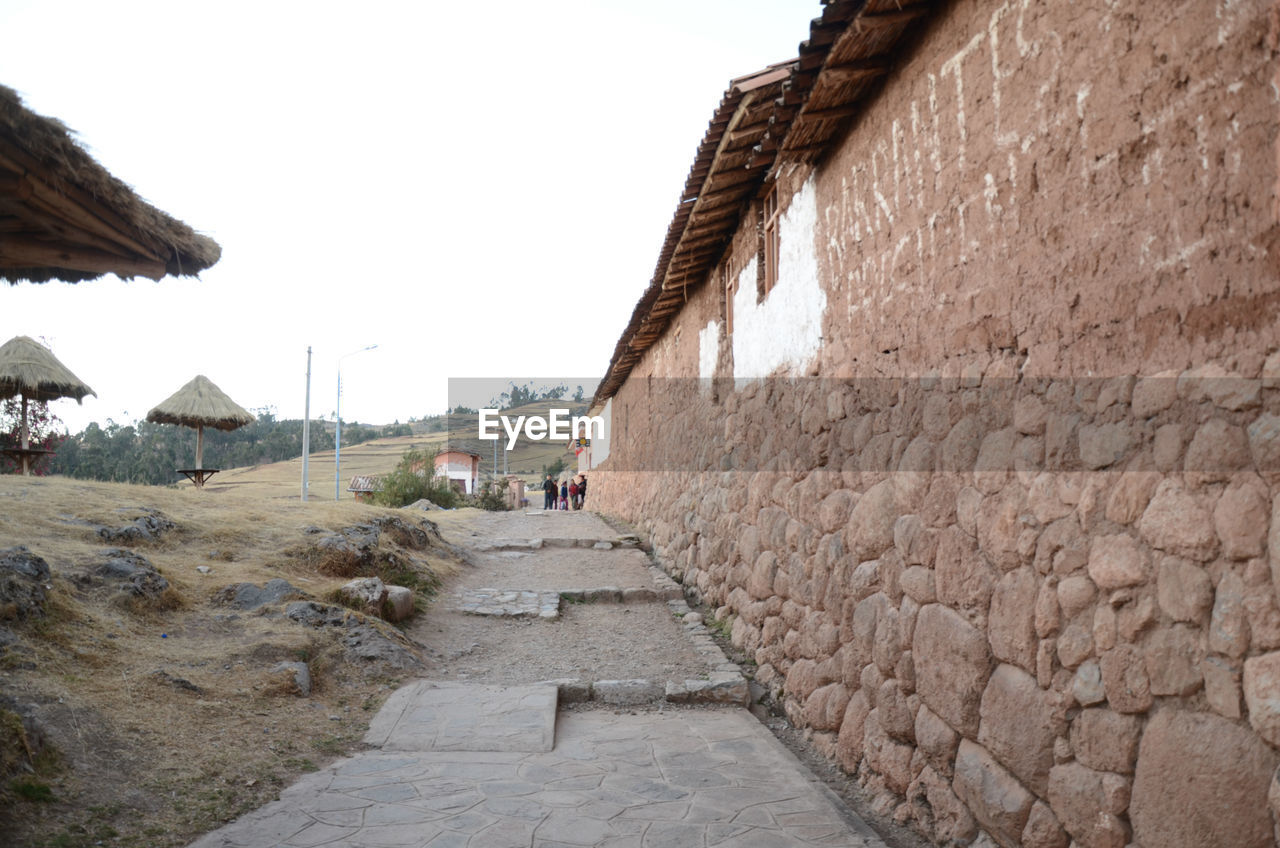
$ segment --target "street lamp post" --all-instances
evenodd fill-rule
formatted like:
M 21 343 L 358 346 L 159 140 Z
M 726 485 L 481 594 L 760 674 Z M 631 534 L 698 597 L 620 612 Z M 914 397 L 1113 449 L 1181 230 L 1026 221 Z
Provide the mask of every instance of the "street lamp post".
M 338 359 L 337 388 L 337 396 L 335 416 L 335 501 L 340 500 L 340 456 L 341 434 L 341 422 L 340 407 L 342 390 L 341 367 L 342 361 L 349 356 L 377 348 L 377 344 L 372 344 L 344 355 Z

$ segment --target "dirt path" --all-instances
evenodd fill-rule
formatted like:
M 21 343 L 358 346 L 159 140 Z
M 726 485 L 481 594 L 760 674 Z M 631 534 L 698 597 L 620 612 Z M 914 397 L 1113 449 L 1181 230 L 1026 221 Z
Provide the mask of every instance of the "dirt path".
M 654 589 L 647 555 L 636 549 L 597 550 L 583 547 L 546 546 L 535 550 L 497 550 L 507 543 L 523 544 L 531 540 L 614 540 L 618 534 L 596 516 L 586 512 L 478 513 L 433 513 L 446 539 L 469 550 L 471 562 L 446 583 L 428 610 L 409 631 L 410 637 L 427 647 L 429 678 L 512 684 L 566 678 L 588 681 L 641 678 L 655 681 L 697 679 L 710 671 L 663 601 L 561 603 L 559 619 L 497 617 L 466 614 L 458 610 L 461 592 L 483 588 L 561 592 L 605 587 Z

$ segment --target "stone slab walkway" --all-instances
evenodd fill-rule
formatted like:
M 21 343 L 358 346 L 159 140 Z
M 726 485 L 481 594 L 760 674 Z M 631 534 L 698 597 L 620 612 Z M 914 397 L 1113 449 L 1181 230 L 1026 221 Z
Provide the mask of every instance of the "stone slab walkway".
M 549 752 L 554 745 L 557 699 L 556 685 L 501 686 L 420 681 L 401 688 L 390 697 L 371 723 L 363 742 L 390 751 L 482 751 Z
M 821 784 L 815 781 L 777 740 L 747 712 L 738 708 L 616 714 L 608 711 L 569 712 L 559 715 L 555 747 L 548 752 L 373 752 L 340 761 L 286 789 L 279 800 L 197 841 L 191 848 L 311 848 L 315 846 L 401 846 L 408 848 L 562 848 L 573 845 L 630 848 L 845 846 L 852 848 L 883 848 L 883 843 Z
M 491 588 L 484 587 L 462 591 L 459 595 L 456 609 L 474 615 L 521 617 L 537 617 L 545 619 L 553 619 L 559 616 L 561 597 L 560 592 Z

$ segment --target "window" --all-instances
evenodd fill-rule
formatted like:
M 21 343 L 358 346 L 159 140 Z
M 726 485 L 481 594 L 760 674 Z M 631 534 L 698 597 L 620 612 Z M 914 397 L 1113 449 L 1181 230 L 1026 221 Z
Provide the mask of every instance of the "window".
M 726 334 L 731 334 L 733 330 L 733 301 L 738 288 L 738 279 L 731 271 L 730 262 L 726 261 L 722 269 L 723 312 Z
M 763 274 L 759 296 L 762 301 L 778 281 L 778 262 L 780 246 L 778 225 L 779 217 L 777 186 L 775 182 L 764 199 L 762 236 Z

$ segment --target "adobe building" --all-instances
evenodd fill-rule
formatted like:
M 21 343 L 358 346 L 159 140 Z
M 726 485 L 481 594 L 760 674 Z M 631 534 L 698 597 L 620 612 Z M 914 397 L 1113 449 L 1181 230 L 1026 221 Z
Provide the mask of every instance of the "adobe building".
M 714 114 L 685 186 L 653 276 L 618 344 L 593 406 L 609 419 L 609 438 L 593 443 L 592 508 L 642 526 L 667 569 L 724 621 L 792 722 L 870 791 L 877 809 L 945 844 L 967 844 L 984 833 L 1001 846 L 1272 846 L 1280 739 L 1280 214 L 1277 198 L 1279 5 L 1265 0 L 1167 3 L 986 0 L 913 4 L 827 2 L 796 59 L 733 81 Z
M 437 453 L 434 459 L 434 470 L 436 475 L 448 479 L 459 492 L 466 495 L 473 495 L 478 491 L 480 455 L 470 451 L 454 448 L 448 448 Z

